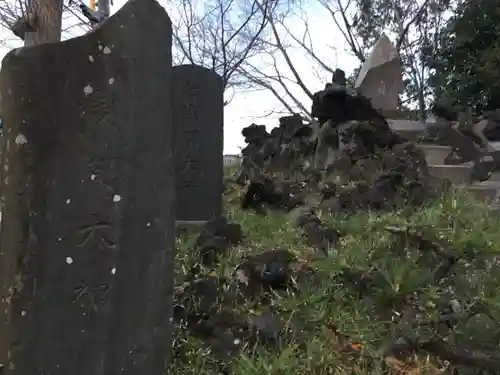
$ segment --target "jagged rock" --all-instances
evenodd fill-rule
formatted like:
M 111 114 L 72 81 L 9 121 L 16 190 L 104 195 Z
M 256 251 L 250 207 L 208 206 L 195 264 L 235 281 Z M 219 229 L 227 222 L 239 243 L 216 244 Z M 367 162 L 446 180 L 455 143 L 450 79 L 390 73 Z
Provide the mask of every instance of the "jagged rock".
M 297 225 L 302 229 L 303 235 L 308 245 L 321 251 L 326 255 L 328 255 L 328 251 L 332 248 L 336 246 L 341 236 L 339 231 L 333 228 L 327 228 L 316 215 L 311 212 L 306 212 L 297 219 Z
M 291 140 L 295 138 L 310 137 L 312 133 L 312 127 L 308 125 L 303 123 L 301 116 L 294 114 L 296 115 L 282 117 L 279 120 L 280 125 L 278 129 L 281 129 L 281 134 L 285 140 Z
M 300 194 L 301 189 L 300 184 L 288 183 L 280 183 L 262 174 L 259 179 L 249 182 L 243 193 L 241 207 L 244 209 L 252 208 L 259 213 L 263 213 L 263 209 L 266 207 L 277 209 L 283 209 L 290 210 L 302 204 L 303 200 Z
M 355 92 L 351 92 L 344 86 L 337 84 L 326 84 L 325 89 L 314 94 L 311 113 L 313 117 L 317 118 L 320 124 L 328 120 L 332 120 L 336 124 L 340 124 L 345 122 L 354 120 L 361 121 L 367 121 L 379 119 L 383 119 L 382 115 L 372 107 L 370 99 L 360 95 Z
M 333 84 L 337 84 L 341 86 L 346 87 L 347 81 L 345 73 L 343 70 L 337 68 L 333 74 L 332 77 L 332 82 Z
M 283 330 L 283 325 L 279 319 L 269 313 L 260 315 L 248 314 L 231 309 L 232 305 L 235 300 L 227 290 L 231 290 L 228 280 L 218 278 L 214 276 L 209 276 L 185 284 L 176 288 L 174 295 L 174 321 L 183 327 L 183 330 L 204 341 L 211 349 L 214 356 L 217 360 L 227 360 L 238 354 L 245 344 L 253 346 L 257 343 L 263 343 L 269 345 L 275 345 Z
M 320 206 L 320 208 L 331 214 L 335 215 L 342 212 L 342 207 L 340 202 L 338 198 L 334 197 L 336 198 L 332 198 L 324 199 Z
M 289 220 L 294 224 L 292 225 L 298 226 L 304 219 L 304 217 L 312 213 L 313 213 L 314 209 L 310 206 L 306 205 L 302 206 L 299 206 L 291 210 L 288 215 Z
M 261 342 L 268 344 L 276 344 L 284 330 L 284 323 L 276 316 L 269 312 L 265 312 L 265 313 L 258 315 L 253 314 L 249 316 L 249 324 L 252 331 L 256 337 L 258 337 Z
M 223 255 L 231 246 L 236 245 L 242 242 L 243 238 L 241 227 L 239 224 L 233 223 L 229 223 L 226 218 L 223 217 L 206 223 L 201 233 L 197 239 L 195 244 L 196 250 L 199 253 L 200 263 L 204 265 L 210 265 L 217 262 L 219 256 Z
M 243 317 L 237 315 L 226 311 L 223 311 L 212 316 L 205 321 L 201 321 L 199 326 L 193 333 L 204 340 L 209 346 L 214 357 L 220 360 L 228 360 L 237 356 L 243 346 L 243 340 L 248 339 L 250 335 L 250 330 Z
M 341 131 L 342 144 L 351 144 L 356 147 L 359 153 L 368 154 L 372 154 L 376 152 L 377 148 L 382 149 L 390 149 L 396 145 L 404 142 L 405 140 L 400 136 L 391 130 L 385 119 L 380 118 L 370 121 L 350 121 L 344 124 Z
M 245 142 L 249 144 L 258 143 L 262 140 L 265 139 L 268 134 L 266 127 L 262 125 L 253 124 L 248 127 L 247 127 L 242 130 L 242 134 L 245 138 Z
M 188 321 L 186 322 L 196 321 L 213 313 L 217 310 L 217 305 L 223 294 L 223 289 L 222 287 L 225 281 L 215 276 L 208 276 L 177 286 L 174 290 L 174 320 L 179 321 Z
M 490 141 L 495 142 L 500 142 L 500 110 L 493 110 L 495 111 L 490 111 L 484 114 L 484 117 L 489 120 L 487 125 L 483 131 L 484 136 Z
M 206 239 L 210 237 L 221 237 L 226 239 L 230 245 L 234 245 L 238 244 L 242 242 L 243 238 L 242 230 L 240 225 L 236 223 L 231 223 L 224 217 L 222 217 L 205 223 L 204 227 L 202 232 L 197 239 L 196 242 L 197 247 L 202 246 Z
M 287 250 L 281 249 L 266 251 L 256 255 L 247 257 L 238 267 L 235 273 L 235 279 L 244 296 L 251 297 L 255 297 L 261 295 L 261 293 L 274 289 L 276 290 L 285 289 L 290 285 L 290 277 L 292 273 L 291 264 L 297 260 L 295 256 Z
M 421 151 L 391 130 L 383 116 L 372 107 L 370 100 L 346 88 L 340 70 L 325 89 L 315 94 L 311 113 L 318 119 L 319 127 L 314 132 L 312 124 L 307 124 L 297 115 L 280 118 L 280 126 L 267 133 L 263 127 L 253 124 L 242 132 L 249 144 L 243 151 L 243 160 L 239 183 L 246 184 L 242 197 L 242 209 L 252 208 L 263 214 L 265 208 L 290 210 L 303 205 L 317 208 L 322 207 L 334 212 L 368 209 L 388 209 L 411 202 L 422 202 L 427 191 L 428 198 L 435 197 L 435 189 L 429 187 L 431 179 L 428 172 L 424 156 Z M 435 137 L 447 132 L 457 132 L 450 128 L 435 130 Z M 328 192 L 324 191 L 324 184 L 329 184 Z

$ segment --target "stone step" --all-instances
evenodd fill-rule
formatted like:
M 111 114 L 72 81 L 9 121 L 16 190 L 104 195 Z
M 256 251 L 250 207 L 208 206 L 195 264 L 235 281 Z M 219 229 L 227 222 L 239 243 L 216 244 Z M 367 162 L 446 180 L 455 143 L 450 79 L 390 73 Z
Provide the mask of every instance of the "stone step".
M 428 165 L 444 165 L 445 158 L 451 153 L 452 149 L 450 146 L 445 146 L 430 144 L 418 144 L 417 147 L 421 150 L 424 155 Z
M 489 147 L 487 148 L 491 151 L 500 151 L 500 142 L 489 142 L 488 145 Z
M 500 204 L 496 203 L 491 205 L 490 205 L 489 209 L 491 213 L 493 213 L 495 215 L 499 215 L 500 213 Z
M 500 184 L 500 171 L 496 171 L 492 173 L 491 176 L 488 181 L 490 181 L 499 182 Z
M 460 165 L 448 165 L 444 164 L 444 160 L 452 151 L 451 147 L 438 145 L 426 144 L 418 144 L 417 146 L 423 153 L 426 159 L 430 174 L 436 178 L 447 179 L 454 185 L 456 189 L 466 189 L 475 196 L 478 200 L 487 204 L 493 212 L 500 214 L 500 172 L 493 172 L 489 180 L 482 182 L 476 182 L 470 185 L 470 177 L 472 170 L 472 163 L 468 163 Z M 425 131 L 427 124 L 414 120 L 394 119 L 388 119 L 387 121 L 392 130 L 411 141 L 415 141 Z M 500 142 L 490 142 L 489 151 L 500 150 Z
M 452 181 L 469 181 L 470 173 L 472 169 L 472 163 L 467 163 L 459 165 L 455 165 L 445 164 L 444 161 L 451 151 L 451 147 L 438 145 L 424 144 L 416 145 L 423 153 L 429 168 L 433 170 L 431 174 L 438 178 L 448 178 Z M 500 181 L 500 171 L 494 171 L 488 181 Z M 445 177 L 451 174 L 455 175 L 451 180 L 450 177 Z M 491 157 L 487 156 L 484 160 L 491 159 Z M 440 174 L 444 171 L 444 175 Z
M 387 119 L 387 122 L 391 129 L 400 135 L 410 140 L 416 140 L 421 133 L 426 130 L 426 124 L 419 121 L 403 119 Z
M 450 146 L 437 145 L 433 144 L 428 144 L 422 143 L 424 144 L 416 144 L 417 148 L 420 149 L 426 158 L 427 163 L 430 164 L 440 165 L 444 164 L 447 156 L 451 153 L 452 149 Z M 492 156 L 488 155 L 482 160 L 486 160 L 493 161 Z
M 446 157 L 450 154 L 452 150 L 450 146 L 446 146 L 426 144 L 418 144 L 417 147 L 421 150 L 425 157 L 426 161 L 428 165 L 446 165 L 445 162 Z M 488 161 L 492 160 L 491 156 L 487 156 L 482 160 Z M 497 175 L 496 179 L 500 179 L 500 171 L 492 173 Z
M 457 185 L 461 185 L 470 183 L 470 177 L 472 169 L 472 165 L 468 164 L 464 164 L 462 165 L 428 165 L 428 169 L 431 176 L 441 179 L 445 179 L 449 180 L 452 184 Z
M 482 182 L 477 182 L 471 185 L 467 186 L 462 186 L 462 188 L 466 188 L 469 192 L 473 194 L 478 200 L 488 204 L 497 203 L 499 197 L 500 187 L 500 182 L 496 181 L 486 181 Z

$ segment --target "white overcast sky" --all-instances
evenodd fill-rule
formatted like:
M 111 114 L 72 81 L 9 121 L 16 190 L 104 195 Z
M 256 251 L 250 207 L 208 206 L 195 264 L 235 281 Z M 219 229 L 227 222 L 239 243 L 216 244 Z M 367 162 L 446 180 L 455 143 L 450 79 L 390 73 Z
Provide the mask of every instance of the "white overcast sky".
M 224 154 L 232 154 L 239 153 L 240 148 L 245 146 L 240 130 L 254 122 L 258 124 L 266 125 L 269 130 L 278 125 L 278 115 L 262 117 L 271 111 L 281 109 L 280 103 L 276 100 L 272 94 L 264 91 L 246 92 L 237 92 L 229 105 L 225 107 L 224 120 Z M 305 10 L 309 25 L 310 33 L 314 44 L 315 52 L 328 64 L 334 69 L 339 67 L 349 73 L 358 66 L 358 60 L 349 53 L 344 39 L 328 13 L 318 5 L 313 5 Z M 308 87 L 310 91 L 314 92 L 323 89 L 325 83 L 331 79 L 331 75 L 319 69 L 298 49 L 287 50 L 295 67 Z M 8 38 L 7 47 L 0 48 L 0 59 L 11 49 L 21 46 L 21 41 L 13 39 L 12 35 L 4 30 L 0 35 Z M 287 27 L 300 37 L 304 27 L 301 19 L 287 19 Z M 299 89 L 292 87 L 294 94 L 299 97 L 304 105 L 310 109 L 311 103 L 308 97 Z M 115 0 L 111 9 L 113 13 L 123 6 L 126 0 Z M 165 6 L 171 18 L 175 18 L 175 9 L 168 6 L 166 0 L 160 0 L 161 4 Z M 291 77 L 287 68 L 283 63 L 283 73 Z

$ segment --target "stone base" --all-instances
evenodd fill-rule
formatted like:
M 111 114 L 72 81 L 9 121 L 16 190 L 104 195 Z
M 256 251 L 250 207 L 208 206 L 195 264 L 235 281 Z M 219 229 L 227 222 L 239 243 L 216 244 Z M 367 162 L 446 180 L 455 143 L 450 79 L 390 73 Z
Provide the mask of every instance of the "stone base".
M 176 230 L 179 232 L 188 232 L 186 233 L 201 231 L 206 223 L 208 221 L 177 221 L 175 222 Z

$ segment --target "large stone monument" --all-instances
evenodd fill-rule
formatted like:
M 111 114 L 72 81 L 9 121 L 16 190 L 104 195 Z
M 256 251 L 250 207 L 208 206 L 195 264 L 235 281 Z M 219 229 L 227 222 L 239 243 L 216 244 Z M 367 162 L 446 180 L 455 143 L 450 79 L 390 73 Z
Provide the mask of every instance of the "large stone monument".
M 397 49 L 386 35 L 382 34 L 374 47 L 372 52 L 362 66 L 355 83 L 355 87 L 365 96 L 371 99 L 373 107 L 382 111 L 395 111 L 397 108 L 399 94 L 403 91 L 404 87 L 402 76 L 403 72 L 401 61 Z
M 84 36 L 59 43 L 47 44 L 11 51 L 3 60 L 0 78 L 1 110 L 6 144 L 2 156 L 1 206 L 3 219 L 0 235 L 0 362 L 3 366 L 2 373 L 12 375 L 45 374 L 58 375 L 163 374 L 171 347 L 172 251 L 174 240 L 174 168 L 172 147 L 171 88 L 171 23 L 164 9 L 155 0 L 131 0 L 117 13 L 96 30 Z
M 172 106 L 175 138 L 176 184 L 176 220 L 180 223 L 184 224 L 205 222 L 220 216 L 222 208 L 223 168 L 223 86 L 221 77 L 214 72 L 201 66 L 191 65 L 174 66 L 172 70 L 173 87 Z

